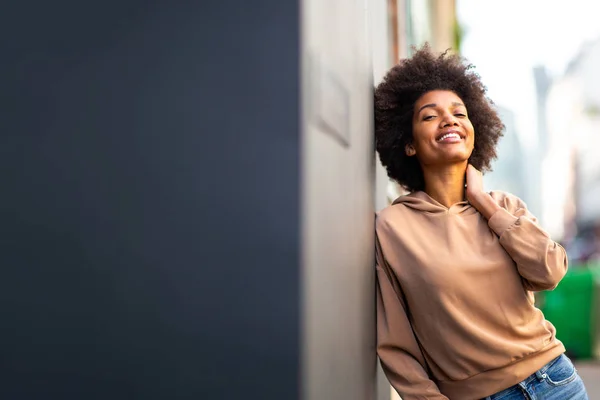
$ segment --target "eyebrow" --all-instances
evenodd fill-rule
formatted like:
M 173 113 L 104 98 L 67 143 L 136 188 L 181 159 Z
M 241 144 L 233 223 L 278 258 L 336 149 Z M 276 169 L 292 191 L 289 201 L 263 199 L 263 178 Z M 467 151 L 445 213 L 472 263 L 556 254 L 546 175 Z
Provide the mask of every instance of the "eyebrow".
M 437 104 L 433 103 L 431 103 L 423 106 L 418 110 L 417 114 L 421 112 L 423 109 L 428 108 L 432 108 L 437 107 Z M 465 105 L 459 102 L 452 102 L 451 104 L 456 107 L 463 106 Z

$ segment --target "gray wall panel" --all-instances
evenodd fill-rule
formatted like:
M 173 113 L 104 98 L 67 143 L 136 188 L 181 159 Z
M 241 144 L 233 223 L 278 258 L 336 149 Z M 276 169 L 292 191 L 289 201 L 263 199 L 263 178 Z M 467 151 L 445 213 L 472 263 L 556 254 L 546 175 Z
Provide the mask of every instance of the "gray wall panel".
M 318 400 L 324 399 L 369 400 L 375 398 L 375 318 L 373 234 L 374 204 L 374 157 L 372 123 L 372 88 L 373 82 L 366 1 L 331 1 L 305 0 L 303 4 L 303 59 L 302 202 L 303 332 L 302 344 L 303 399 Z
M 81 2 L 63 0 L 11 2 L 0 12 L 0 79 L 1 123 L 0 162 L 4 185 L 1 206 L 0 290 L 1 398 L 55 399 L 292 399 L 297 398 L 299 370 L 299 26 L 298 3 L 272 0 L 215 2 L 169 2 L 123 1 Z

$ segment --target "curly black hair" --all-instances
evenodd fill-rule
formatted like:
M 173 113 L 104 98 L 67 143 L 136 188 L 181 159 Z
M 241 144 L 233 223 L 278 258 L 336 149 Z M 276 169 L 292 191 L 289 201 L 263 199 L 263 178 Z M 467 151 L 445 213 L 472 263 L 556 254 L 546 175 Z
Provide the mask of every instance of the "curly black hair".
M 386 169 L 388 176 L 409 191 L 424 190 L 425 183 L 421 167 L 416 157 L 408 157 L 405 152 L 406 145 L 412 143 L 412 121 L 415 103 L 425 93 L 435 90 L 450 90 L 461 98 L 465 105 L 475 132 L 474 150 L 468 160 L 474 167 L 483 172 L 491 170 L 491 161 L 496 158 L 496 145 L 504 130 L 504 126 L 492 102 L 486 95 L 486 88 L 482 83 L 479 75 L 473 71 L 473 65 L 457 54 L 451 54 L 447 51 L 436 55 L 426 43 L 421 49 L 416 50 L 411 58 L 403 60 L 389 71 L 374 91 L 375 143 L 381 162 Z

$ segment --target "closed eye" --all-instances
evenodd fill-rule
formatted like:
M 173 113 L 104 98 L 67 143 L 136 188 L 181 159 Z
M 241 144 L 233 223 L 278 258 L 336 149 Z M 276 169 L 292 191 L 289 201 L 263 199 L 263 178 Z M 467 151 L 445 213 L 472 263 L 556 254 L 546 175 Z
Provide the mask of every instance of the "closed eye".
M 428 121 L 433 119 L 437 116 L 431 115 L 427 116 L 426 115 L 423 119 L 424 121 Z
M 466 117 L 466 114 L 460 113 L 456 113 L 455 116 L 460 117 Z

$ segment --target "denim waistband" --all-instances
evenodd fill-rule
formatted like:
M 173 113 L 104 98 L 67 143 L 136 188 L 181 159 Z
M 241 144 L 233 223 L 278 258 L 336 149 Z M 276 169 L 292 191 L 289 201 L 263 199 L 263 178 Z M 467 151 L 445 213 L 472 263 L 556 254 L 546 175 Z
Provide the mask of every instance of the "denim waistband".
M 529 383 L 535 379 L 542 380 L 546 378 L 547 377 L 546 372 L 553 365 L 559 361 L 564 357 L 564 354 L 561 354 L 561 355 L 552 360 L 537 371 L 533 374 L 531 375 L 523 381 L 521 381 L 525 384 Z
M 535 380 L 542 381 L 548 378 L 547 371 L 557 363 L 563 360 L 569 362 L 567 357 L 563 353 L 557 357 L 549 362 L 537 371 L 522 381 L 517 384 L 510 387 L 491 396 L 487 397 L 481 400 L 491 399 L 493 397 L 501 395 L 505 392 L 513 389 L 516 387 L 521 387 L 521 389 L 524 389 Z

